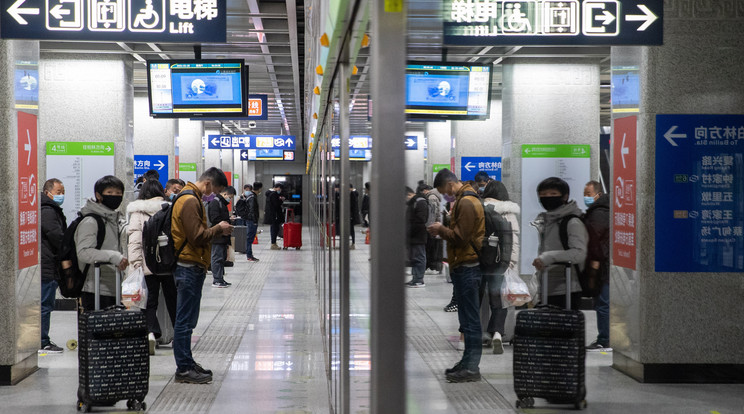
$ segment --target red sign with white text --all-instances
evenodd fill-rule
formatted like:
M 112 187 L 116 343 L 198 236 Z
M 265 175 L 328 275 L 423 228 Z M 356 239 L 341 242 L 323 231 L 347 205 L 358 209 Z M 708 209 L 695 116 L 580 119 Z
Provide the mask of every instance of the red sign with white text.
M 18 269 L 24 269 L 38 264 L 39 238 L 39 195 L 37 149 L 38 151 L 37 130 L 37 116 L 17 111 L 18 139 L 18 210 L 19 214 L 18 239 L 19 252 Z
M 612 227 L 612 243 L 613 265 L 636 270 L 636 152 L 637 116 L 614 119 L 613 150 L 613 169 L 614 185 L 612 189 L 613 208 Z

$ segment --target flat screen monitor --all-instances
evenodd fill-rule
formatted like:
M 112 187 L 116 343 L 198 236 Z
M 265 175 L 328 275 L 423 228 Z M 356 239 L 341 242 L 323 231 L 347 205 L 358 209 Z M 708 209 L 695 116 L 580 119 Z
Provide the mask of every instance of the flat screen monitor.
M 407 65 L 406 74 L 406 114 L 409 119 L 421 119 L 484 120 L 489 118 L 490 108 L 492 73 L 492 65 L 474 65 L 458 63 L 433 63 L 411 62 Z
M 235 118 L 248 116 L 248 70 L 241 58 L 231 60 L 155 60 L 147 61 L 148 94 L 151 116 L 157 118 Z
M 631 112 L 638 112 L 640 99 L 640 79 L 638 67 L 629 66 L 627 67 L 613 67 L 611 73 L 611 97 L 612 111 L 616 113 Z

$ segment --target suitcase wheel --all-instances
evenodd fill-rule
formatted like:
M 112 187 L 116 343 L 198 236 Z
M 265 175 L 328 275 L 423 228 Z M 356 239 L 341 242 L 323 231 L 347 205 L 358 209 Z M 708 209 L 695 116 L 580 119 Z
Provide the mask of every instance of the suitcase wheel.
M 128 400 L 126 405 L 127 405 L 128 410 L 133 411 L 145 411 L 146 409 L 146 404 L 144 401 L 140 401 L 132 399 Z
M 534 406 L 534 398 L 532 397 L 525 397 L 516 401 L 516 404 L 515 404 L 517 408 L 533 408 Z
M 577 401 L 574 405 L 574 408 L 577 410 L 582 410 L 587 408 L 587 402 L 586 400 L 582 400 L 578 402 Z
M 76 339 L 71 339 L 67 341 L 66 345 L 69 350 L 74 350 L 78 347 L 78 343 Z
M 78 401 L 77 406 L 77 410 L 86 413 L 91 411 L 91 405 L 82 401 Z
M 288 247 L 283 247 L 283 250 L 288 250 Z

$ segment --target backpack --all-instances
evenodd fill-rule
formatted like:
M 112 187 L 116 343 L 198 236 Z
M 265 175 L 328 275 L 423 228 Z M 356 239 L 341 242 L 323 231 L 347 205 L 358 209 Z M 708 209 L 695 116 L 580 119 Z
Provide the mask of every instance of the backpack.
M 475 244 L 471 241 L 474 249 L 478 255 L 481 272 L 489 274 L 503 274 L 509 267 L 512 255 L 513 237 L 512 225 L 503 215 L 496 211 L 493 205 L 485 205 L 482 201 L 475 193 L 469 191 L 464 193 L 465 196 L 472 196 L 478 199 L 483 207 L 485 222 L 485 232 L 482 244 L 480 249 L 476 248 Z
M 236 202 L 234 207 L 234 211 L 237 216 L 241 218 L 245 218 L 245 216 L 247 216 L 248 211 L 247 198 L 241 198 Z
M 577 264 L 573 264 L 574 271 L 577 275 L 582 291 L 582 296 L 587 297 L 594 297 L 600 294 L 602 284 L 600 279 L 601 273 L 598 269 L 593 269 L 588 262 L 585 264 L 583 272 Z M 585 226 L 583 219 L 577 215 L 571 214 L 562 218 L 559 225 L 559 236 L 564 250 L 569 250 L 568 239 L 568 232 L 567 227 L 571 219 L 576 218 Z
M 181 191 L 174 200 L 172 204 L 164 203 L 161 210 L 157 212 L 145 222 L 142 232 L 142 248 L 146 266 L 154 274 L 160 275 L 171 274 L 175 268 L 178 257 L 185 247 L 187 241 L 186 239 L 176 251 L 171 231 L 173 207 L 179 198 L 183 195 L 190 195 L 196 197 L 195 193 L 191 190 Z
M 91 264 L 86 264 L 83 271 L 80 271 L 77 253 L 77 247 L 75 243 L 75 233 L 81 221 L 88 217 L 93 217 L 97 224 L 97 230 L 96 249 L 100 249 L 104 241 L 105 235 L 105 224 L 103 219 L 100 215 L 94 214 L 89 214 L 83 215 L 79 213 L 77 217 L 68 227 L 63 234 L 63 241 L 61 250 L 56 256 L 56 263 L 57 267 L 56 278 L 60 292 L 65 298 L 80 298 L 82 291 Z

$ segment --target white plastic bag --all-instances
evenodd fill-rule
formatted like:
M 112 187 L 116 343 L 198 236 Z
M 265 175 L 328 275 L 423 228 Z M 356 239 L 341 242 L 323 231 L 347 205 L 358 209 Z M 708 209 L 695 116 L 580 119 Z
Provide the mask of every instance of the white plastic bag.
M 527 285 L 512 267 L 505 272 L 501 289 L 502 307 L 505 308 L 524 305 L 532 300 L 532 295 L 531 295 Z
M 525 282 L 528 288 L 529 293 L 531 294 L 532 298 L 531 302 L 536 305 L 540 302 L 540 294 L 541 294 L 540 290 L 541 284 L 540 275 L 536 270 L 528 281 L 527 279 Z
M 143 267 L 139 266 L 133 270 L 122 283 L 122 303 L 129 309 L 133 308 L 146 309 L 148 295 L 148 291 L 145 279 Z

